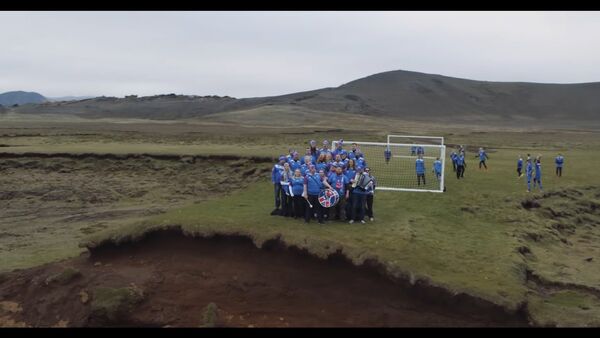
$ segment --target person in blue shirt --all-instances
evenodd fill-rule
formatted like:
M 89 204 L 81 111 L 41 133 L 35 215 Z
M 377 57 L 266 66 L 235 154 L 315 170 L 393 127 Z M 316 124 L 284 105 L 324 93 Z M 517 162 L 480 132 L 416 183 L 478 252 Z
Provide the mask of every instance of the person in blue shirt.
M 305 175 L 308 171 L 310 165 L 315 163 L 310 162 L 312 161 L 312 157 L 310 155 L 306 155 L 303 159 L 304 159 L 304 163 L 300 166 L 299 170 L 300 170 L 302 176 L 306 176 Z
M 456 170 L 457 175 L 457 179 L 464 178 L 464 173 L 466 165 L 465 161 L 464 152 L 463 154 L 462 152 L 457 155 L 456 160 L 457 172 Z
M 425 163 L 422 157 L 422 155 L 419 155 L 415 162 L 416 172 L 418 181 L 418 185 L 420 185 L 421 177 L 424 185 L 426 185 L 425 178 Z
M 357 158 L 355 160 L 357 166 L 360 166 L 364 168 L 366 167 L 367 163 L 362 152 L 358 152 L 357 154 Z
M 301 163 L 298 152 L 294 151 L 292 155 L 292 158 L 288 160 L 288 162 L 290 165 L 291 170 L 294 171 L 297 169 L 299 169 L 302 163 Z
M 419 155 L 423 155 L 424 156 L 425 154 L 424 147 L 420 146 L 418 146 L 416 150 L 417 156 Z
M 534 183 L 533 185 L 535 189 L 536 184 L 536 182 L 540 189 L 540 191 L 543 191 L 541 180 L 541 174 L 542 176 L 541 167 L 541 157 L 542 156 L 538 155 L 535 161 L 535 172 Z
M 293 153 L 296 151 L 292 148 L 289 148 L 288 153 L 288 155 L 286 155 L 286 162 L 289 162 L 293 157 Z
M 327 170 L 326 155 L 327 154 L 322 152 L 319 156 L 319 157 L 316 164 L 315 164 L 317 173 L 320 170 Z
M 290 180 L 290 183 L 292 195 L 292 201 L 294 213 L 294 218 L 297 219 L 303 217 L 304 215 L 306 205 L 306 201 L 303 196 L 304 188 L 304 178 L 302 174 L 300 169 L 296 169 L 294 173 Z
M 280 215 L 281 195 L 281 187 L 280 182 L 281 174 L 284 169 L 283 165 L 286 163 L 286 156 L 282 154 L 279 158 L 279 162 L 275 164 L 272 170 L 271 175 L 271 181 L 274 186 L 275 208 L 271 213 L 271 215 Z
M 475 157 L 479 157 L 480 162 L 479 163 L 479 169 L 483 168 L 482 167 L 482 164 L 485 168 L 486 171 L 488 169 L 486 164 L 485 162 L 488 158 L 488 156 L 483 148 L 479 148 L 479 152 L 477 156 Z
M 442 167 L 442 163 L 439 158 L 440 157 L 437 157 L 433 165 L 433 172 L 435 173 L 436 177 L 438 180 L 439 181 L 441 177 Z
M 344 175 L 343 170 L 341 166 L 337 166 L 334 174 L 330 175 L 328 182 L 339 195 L 339 200 L 337 204 L 330 210 L 330 219 L 340 220 L 345 218 L 345 204 L 349 194 L 347 188 L 349 184 L 348 178 Z
M 531 182 L 533 174 L 533 167 L 531 159 L 528 154 L 528 156 L 526 168 L 527 186 L 527 192 L 531 192 Z
M 413 146 L 411 146 L 411 156 L 416 156 L 416 153 L 417 147 L 418 146 L 414 145 L 414 141 L 413 143 Z
M 521 155 L 520 154 L 517 163 L 517 170 L 518 176 L 519 178 L 523 176 L 522 170 L 523 164 L 523 159 Z
M 557 177 L 561 177 L 562 175 L 562 170 L 564 162 L 564 157 L 559 153 L 557 157 L 555 159 L 556 171 L 556 175 Z
M 290 164 L 286 162 L 283 166 L 284 168 L 281 172 L 280 176 L 281 194 L 281 211 L 280 215 L 286 217 L 291 217 L 293 212 L 292 205 L 292 194 L 290 184 L 290 180 L 293 176 L 293 172 L 290 167 Z
M 340 156 L 342 152 L 346 152 L 345 151 L 343 148 L 343 139 L 340 139 L 337 144 L 336 149 L 335 148 L 332 152 L 332 157 L 334 158 L 339 154 Z
M 364 218 L 365 214 L 366 198 L 368 193 L 367 190 L 367 186 L 370 182 L 371 178 L 369 174 L 364 172 L 363 167 L 357 166 L 357 173 L 354 182 L 352 185 L 353 188 L 352 193 L 352 199 L 351 218 L 349 222 L 351 225 L 355 221 L 359 221 L 364 224 L 365 223 Z
M 325 171 L 321 170 L 318 174 L 316 171 L 316 167 L 312 164 L 309 168 L 309 173 L 305 176 L 304 185 L 303 197 L 306 198 L 313 208 L 306 208 L 305 215 L 305 223 L 309 223 L 314 209 L 315 214 L 316 213 L 319 224 L 324 224 L 324 211 L 318 200 L 320 191 L 326 187 L 331 189 L 331 187 L 324 176 Z
M 388 144 L 384 152 L 384 156 L 386 164 L 389 163 L 390 160 L 392 156 L 391 150 L 389 146 Z
M 312 156 L 312 162 L 315 163 L 317 161 L 320 151 L 321 150 L 317 149 L 317 144 L 316 140 L 311 140 L 309 144 L 310 147 L 309 147 L 311 158 Z
M 457 157 L 458 155 L 454 151 L 450 154 L 450 158 L 452 162 L 453 166 L 453 171 L 456 172 L 457 170 Z
M 323 142 L 323 146 L 320 150 L 320 154 L 318 155 L 324 154 L 331 153 L 331 151 L 330 146 L 328 140 L 324 140 Z
M 353 196 L 352 193 L 353 189 L 352 185 L 354 181 L 356 174 L 356 163 L 354 159 L 350 159 L 346 167 L 345 174 L 347 178 L 349 183 L 348 190 L 348 197 L 346 201 L 346 220 L 349 221 L 352 214 L 352 200 Z
M 369 217 L 370 221 L 374 221 L 373 205 L 374 197 L 374 192 L 376 188 L 376 181 L 375 177 L 374 177 L 371 172 L 369 167 L 365 168 L 365 173 L 369 174 L 372 180 L 371 181 L 367 186 L 366 191 L 367 191 L 366 200 L 366 209 L 365 209 L 367 217 Z

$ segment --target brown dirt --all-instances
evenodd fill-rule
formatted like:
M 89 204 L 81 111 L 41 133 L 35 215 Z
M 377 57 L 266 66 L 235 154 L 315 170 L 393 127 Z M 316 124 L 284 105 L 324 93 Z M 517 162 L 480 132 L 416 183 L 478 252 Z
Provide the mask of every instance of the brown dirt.
M 24 323 L 29 326 L 154 326 L 195 327 L 203 325 L 210 302 L 217 307 L 215 326 L 236 327 L 395 326 L 526 326 L 526 321 L 518 316 L 478 307 L 460 297 L 450 301 L 431 302 L 426 289 L 408 288 L 392 281 L 368 266 L 356 267 L 340 256 L 322 260 L 293 249 L 285 249 L 273 241 L 263 249 L 256 248 L 248 238 L 238 237 L 191 238 L 182 236 L 179 231 L 161 231 L 150 235 L 138 242 L 120 246 L 106 246 L 76 258 L 25 270 L 19 270 L 0 276 L 0 301 L 23 310 L 1 313 L 5 325 L 12 323 Z M 91 309 L 96 289 L 133 287 L 144 295 L 143 300 L 116 321 L 106 322 L 95 316 Z M 44 283 L 49 277 L 59 275 L 67 271 L 79 271 L 79 275 L 54 283 Z

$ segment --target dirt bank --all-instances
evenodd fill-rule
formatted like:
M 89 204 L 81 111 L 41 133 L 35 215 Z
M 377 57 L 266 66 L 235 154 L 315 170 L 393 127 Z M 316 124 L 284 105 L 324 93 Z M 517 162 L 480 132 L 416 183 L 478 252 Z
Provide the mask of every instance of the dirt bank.
M 460 297 L 432 302 L 432 296 L 444 298 L 435 289 L 429 296 L 425 286 L 405 287 L 383 276 L 372 266 L 356 267 L 339 255 L 321 260 L 294 249 L 286 249 L 277 241 L 268 241 L 263 249 L 257 249 L 247 237 L 192 238 L 183 236 L 178 230 L 153 232 L 140 241 L 119 246 L 104 246 L 77 258 L 3 275 L 0 279 L 0 300 L 11 310 L 0 315 L 5 325 L 17 323 L 34 326 L 190 326 L 211 325 L 233 327 L 358 326 L 526 326 L 526 321 L 518 315 L 510 315 Z

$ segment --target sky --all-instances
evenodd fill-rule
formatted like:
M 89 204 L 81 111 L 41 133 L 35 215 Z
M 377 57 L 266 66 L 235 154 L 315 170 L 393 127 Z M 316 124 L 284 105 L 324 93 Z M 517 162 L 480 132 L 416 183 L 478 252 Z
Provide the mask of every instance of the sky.
M 600 82 L 600 12 L 251 12 L 0 12 L 1 49 L 0 56 L 0 93 L 15 90 L 36 91 L 47 97 L 74 96 L 107 96 L 175 94 L 244 97 L 271 96 L 340 85 L 382 71 L 405 70 L 478 80 L 554 83 Z

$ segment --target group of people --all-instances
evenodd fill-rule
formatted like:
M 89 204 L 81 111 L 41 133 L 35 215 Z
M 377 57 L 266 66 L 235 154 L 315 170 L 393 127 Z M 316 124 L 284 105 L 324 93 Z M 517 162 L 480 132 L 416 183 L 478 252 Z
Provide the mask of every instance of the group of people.
M 461 145 L 458 150 L 458 152 L 454 151 L 451 153 L 450 158 L 452 162 L 453 166 L 453 171 L 456 173 L 457 179 L 465 178 L 464 177 L 465 170 L 467 166 L 465 159 L 465 148 Z M 479 148 L 478 154 L 474 157 L 479 158 L 479 169 L 484 168 L 487 172 L 488 168 L 486 162 L 489 158 L 486 152 L 483 148 Z
M 527 178 L 527 192 L 531 192 L 531 183 L 533 180 L 533 188 L 535 189 L 536 185 L 539 187 L 540 191 L 543 191 L 542 182 L 541 155 L 538 155 L 533 161 L 530 154 L 527 154 L 527 158 L 526 165 L 525 174 Z M 562 177 L 562 171 L 564 163 L 564 156 L 559 153 L 555 160 L 555 166 L 556 168 L 555 173 L 557 177 Z M 522 171 L 523 167 L 523 159 L 520 154 L 517 163 L 517 173 L 519 178 L 524 175 Z
M 304 219 L 307 224 L 313 219 L 324 225 L 325 219 L 365 223 L 365 215 L 372 221 L 374 220 L 373 209 L 373 201 L 376 181 L 368 166 L 364 156 L 357 143 L 352 143 L 349 150 L 344 149 L 344 140 L 339 140 L 335 149 L 331 149 L 328 141 L 324 140 L 321 148 L 317 148 L 316 140 L 311 140 L 303 157 L 294 149 L 289 149 L 289 154 L 279 156 L 279 162 L 274 165 L 271 174 L 271 180 L 274 186 L 275 208 L 271 214 Z M 330 208 L 323 207 L 319 201 L 319 196 L 324 189 L 331 189 L 336 191 L 340 199 Z

